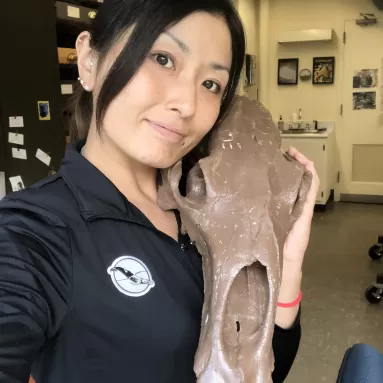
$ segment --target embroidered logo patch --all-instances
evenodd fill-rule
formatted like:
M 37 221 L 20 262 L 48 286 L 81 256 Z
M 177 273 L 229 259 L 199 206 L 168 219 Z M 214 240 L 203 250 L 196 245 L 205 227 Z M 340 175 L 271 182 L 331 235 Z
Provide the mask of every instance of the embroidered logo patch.
M 107 270 L 116 288 L 122 293 L 128 296 L 135 297 L 139 297 L 148 293 L 155 285 L 155 283 L 147 266 L 140 260 L 131 256 L 122 256 L 114 261 L 112 265 Z

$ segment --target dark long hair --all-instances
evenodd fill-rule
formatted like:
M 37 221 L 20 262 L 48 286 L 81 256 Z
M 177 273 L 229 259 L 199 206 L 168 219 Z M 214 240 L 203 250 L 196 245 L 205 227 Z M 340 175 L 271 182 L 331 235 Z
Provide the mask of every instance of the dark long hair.
M 206 12 L 223 17 L 226 21 L 231 34 L 233 56 L 229 79 L 216 125 L 223 119 L 228 110 L 237 90 L 245 55 L 245 37 L 242 23 L 231 0 L 106 0 L 101 6 L 89 31 L 91 35 L 90 47 L 98 53 L 98 65 L 100 66 L 113 45 L 130 27 L 134 26 L 132 33 L 127 43 L 108 72 L 103 83 L 97 100 L 95 113 L 97 130 L 100 132 L 103 119 L 108 108 L 111 103 L 131 80 L 149 53 L 155 41 L 168 27 L 175 24 L 190 14 L 200 11 Z M 93 104 L 92 93 L 85 91 L 79 86 L 72 103 L 73 109 L 73 122 L 71 126 L 71 140 L 85 138 L 88 133 L 93 113 Z M 189 170 L 199 159 L 208 155 L 210 138 L 214 127 L 195 148 L 184 158 L 185 170 Z

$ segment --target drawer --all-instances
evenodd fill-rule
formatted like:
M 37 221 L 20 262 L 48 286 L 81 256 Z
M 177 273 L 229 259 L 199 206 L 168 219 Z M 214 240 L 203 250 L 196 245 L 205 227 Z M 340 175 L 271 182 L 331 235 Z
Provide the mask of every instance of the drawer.
M 71 25 L 78 25 L 83 27 L 91 25 L 92 21 L 96 17 L 97 11 L 95 9 L 60 1 L 56 1 L 56 15 L 58 22 Z
M 104 0 L 66 0 L 67 3 L 70 3 L 79 6 L 79 5 L 82 6 L 86 7 L 97 8 L 103 3 L 104 3 Z
M 58 56 L 59 64 L 73 64 L 77 63 L 77 54 L 76 49 L 70 48 L 58 48 Z

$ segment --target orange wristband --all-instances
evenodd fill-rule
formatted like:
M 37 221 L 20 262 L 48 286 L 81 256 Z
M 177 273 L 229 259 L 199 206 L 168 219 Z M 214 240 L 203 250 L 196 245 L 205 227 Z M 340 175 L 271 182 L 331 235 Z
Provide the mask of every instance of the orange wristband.
M 277 305 L 278 307 L 285 308 L 291 308 L 296 306 L 301 302 L 303 294 L 302 295 L 302 291 L 300 291 L 298 298 L 294 301 L 290 303 L 282 303 L 278 302 Z

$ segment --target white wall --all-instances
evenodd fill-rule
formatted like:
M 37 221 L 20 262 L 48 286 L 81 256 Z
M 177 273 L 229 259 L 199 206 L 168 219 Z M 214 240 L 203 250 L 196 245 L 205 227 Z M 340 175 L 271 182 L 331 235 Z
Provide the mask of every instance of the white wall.
M 237 0 L 233 2 L 236 6 L 245 28 L 246 40 L 246 53 L 250 54 L 255 55 L 259 58 L 258 23 L 258 14 L 259 0 Z M 258 85 L 245 88 L 243 86 L 243 77 L 239 91 L 240 94 L 247 94 L 251 98 L 256 98 Z
M 342 75 L 343 62 L 342 58 L 343 52 L 343 36 L 345 20 L 360 18 L 360 13 L 374 13 L 379 17 L 383 17 L 383 12 L 381 12 L 373 5 L 372 0 L 322 0 L 318 2 L 303 0 L 270 0 L 269 41 L 269 52 L 260 52 L 260 55 L 267 54 L 269 63 L 268 86 L 268 97 L 264 102 L 276 120 L 281 113 L 286 121 L 290 120 L 292 113 L 302 108 L 304 120 L 336 120 L 339 125 L 341 123 L 340 108 L 342 101 L 343 80 Z M 312 59 L 316 56 L 335 56 L 335 85 L 312 85 L 311 81 L 306 83 L 299 81 L 297 86 L 277 86 L 277 66 L 278 58 L 300 58 L 300 69 L 307 68 L 312 69 Z M 336 35 L 332 43 L 305 43 L 280 45 L 276 42 L 279 31 L 306 29 L 313 28 L 333 28 Z

